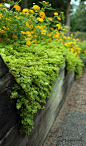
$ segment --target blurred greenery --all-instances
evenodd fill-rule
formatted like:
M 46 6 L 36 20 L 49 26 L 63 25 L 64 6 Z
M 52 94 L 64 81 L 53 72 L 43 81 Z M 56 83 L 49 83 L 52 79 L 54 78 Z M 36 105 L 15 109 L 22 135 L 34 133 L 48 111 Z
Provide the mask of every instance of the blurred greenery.
M 71 30 L 70 34 L 74 34 L 74 37 L 77 33 L 77 39 L 78 37 L 81 41 L 86 40 L 86 32 L 77 31 L 73 32 L 75 31 L 72 32 Z
M 76 12 L 71 15 L 71 31 L 77 31 L 86 32 L 86 16 L 85 18 L 86 14 L 86 4 L 83 2 L 81 2 L 77 8 Z M 84 35 L 83 37 L 84 33 L 83 32 L 83 35 L 80 35 L 83 39 Z M 82 33 L 81 32 L 81 34 L 82 34 Z M 86 37 L 86 36 L 85 35 L 85 37 Z

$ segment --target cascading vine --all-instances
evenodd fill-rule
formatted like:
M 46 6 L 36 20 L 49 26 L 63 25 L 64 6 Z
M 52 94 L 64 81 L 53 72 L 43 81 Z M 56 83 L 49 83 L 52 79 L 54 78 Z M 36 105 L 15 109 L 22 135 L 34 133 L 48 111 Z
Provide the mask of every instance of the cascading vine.
M 16 100 L 16 107 L 19 112 L 21 119 L 21 127 L 20 131 L 28 134 L 30 133 L 32 129 L 34 124 L 33 119 L 34 114 L 40 109 L 44 109 L 44 104 L 46 104 L 46 99 L 51 97 L 51 95 L 50 91 L 52 91 L 53 82 L 58 78 L 59 78 L 59 67 L 61 67 L 65 64 L 63 63 L 66 62 L 66 68 L 68 72 L 75 70 L 76 74 L 76 77 L 80 76 L 82 72 L 82 62 L 78 56 L 78 58 L 69 50 L 62 44 L 61 45 L 59 41 L 53 41 L 49 43 L 47 40 L 39 44 L 34 44 L 31 46 L 23 45 L 22 46 L 20 42 L 13 43 L 15 44 L 4 46 L 6 45 L 0 45 L 0 53 L 11 72 L 15 78 L 15 82 L 12 93 L 11 94 L 11 98 L 17 99 Z

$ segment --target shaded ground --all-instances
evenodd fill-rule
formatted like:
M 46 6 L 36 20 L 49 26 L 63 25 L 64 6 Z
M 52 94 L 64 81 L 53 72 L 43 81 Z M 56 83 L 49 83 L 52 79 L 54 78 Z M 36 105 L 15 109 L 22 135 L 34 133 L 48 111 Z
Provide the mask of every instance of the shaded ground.
M 48 135 L 44 144 L 44 146 L 86 146 L 86 71 L 83 71 L 83 73 L 81 77 L 75 81 L 69 94 L 59 114 Z

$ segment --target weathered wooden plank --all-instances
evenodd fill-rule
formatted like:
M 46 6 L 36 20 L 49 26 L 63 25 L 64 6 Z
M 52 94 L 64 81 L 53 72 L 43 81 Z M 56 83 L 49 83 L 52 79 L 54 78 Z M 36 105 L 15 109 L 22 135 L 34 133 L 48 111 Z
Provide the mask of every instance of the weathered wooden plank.
M 54 90 L 52 93 L 53 98 L 47 99 L 47 102 L 45 106 L 46 108 L 42 110 L 38 111 L 38 112 L 34 117 L 34 128 L 30 136 L 22 135 L 19 132 L 19 125 L 20 121 L 19 117 L 16 113 L 15 100 L 10 100 L 10 94 L 12 90 L 13 82 L 14 84 L 14 79 L 12 75 L 9 71 L 3 60 L 0 55 L 0 146 L 42 146 L 45 139 L 54 121 L 58 114 L 61 107 L 65 100 L 66 96 L 67 96 L 72 85 L 74 80 L 74 72 L 72 72 L 69 74 L 66 73 L 65 66 L 59 71 L 59 77 L 62 79 L 57 79 L 55 83 L 54 81 L 53 91 Z

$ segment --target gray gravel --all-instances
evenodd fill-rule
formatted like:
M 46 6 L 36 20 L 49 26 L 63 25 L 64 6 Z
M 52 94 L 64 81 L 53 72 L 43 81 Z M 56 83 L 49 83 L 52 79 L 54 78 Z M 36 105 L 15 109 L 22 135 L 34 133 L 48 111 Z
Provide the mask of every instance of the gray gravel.
M 57 135 L 56 145 L 59 146 L 86 146 L 86 114 L 80 112 L 74 111 L 76 112 L 72 112 L 70 111 L 69 113 L 65 115 L 65 120 L 60 126 L 58 130 Z
M 75 81 L 71 90 L 58 116 L 49 133 L 44 144 L 44 146 L 86 146 L 86 70 L 84 71 L 83 72 L 82 77 L 81 77 Z

